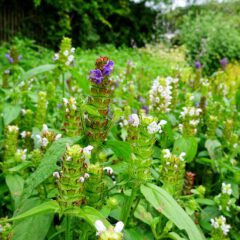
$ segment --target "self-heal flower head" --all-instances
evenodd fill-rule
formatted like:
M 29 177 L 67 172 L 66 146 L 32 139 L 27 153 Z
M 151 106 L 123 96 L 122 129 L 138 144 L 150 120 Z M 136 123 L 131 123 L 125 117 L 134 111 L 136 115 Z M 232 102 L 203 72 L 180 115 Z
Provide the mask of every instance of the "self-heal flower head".
M 89 77 L 91 81 L 96 83 L 97 84 L 101 84 L 104 79 L 103 75 L 101 71 L 102 70 L 97 69 L 96 70 L 92 70 L 90 71 L 90 75 Z
M 231 195 L 232 193 L 232 191 L 231 184 L 222 183 L 222 193 L 225 194 Z
M 161 127 L 154 121 L 155 122 L 150 123 L 147 127 L 147 128 L 149 134 L 153 134 L 159 131 Z
M 112 71 L 114 66 L 114 62 L 111 60 L 109 60 L 105 66 L 104 64 L 103 70 L 103 74 L 107 76 L 109 76 L 110 75 Z
M 211 222 L 211 224 L 215 230 L 219 230 L 222 231 L 223 235 L 225 235 L 226 236 L 230 230 L 231 226 L 230 225 L 226 223 L 226 218 L 224 216 L 220 216 L 210 220 Z

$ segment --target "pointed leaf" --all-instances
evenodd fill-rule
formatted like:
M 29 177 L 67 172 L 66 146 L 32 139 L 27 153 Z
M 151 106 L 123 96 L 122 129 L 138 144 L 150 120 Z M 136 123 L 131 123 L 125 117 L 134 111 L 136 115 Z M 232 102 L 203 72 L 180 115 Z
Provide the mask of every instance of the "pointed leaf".
M 181 230 L 185 230 L 187 233 L 190 240 L 204 240 L 205 238 L 200 229 L 197 228 L 197 227 L 192 220 L 187 214 L 178 204 L 172 197 L 171 195 L 161 188 L 153 184 L 148 184 L 146 185 L 142 185 L 141 187 L 141 191 L 144 196 L 149 203 L 158 211 L 161 213 L 171 221 Z

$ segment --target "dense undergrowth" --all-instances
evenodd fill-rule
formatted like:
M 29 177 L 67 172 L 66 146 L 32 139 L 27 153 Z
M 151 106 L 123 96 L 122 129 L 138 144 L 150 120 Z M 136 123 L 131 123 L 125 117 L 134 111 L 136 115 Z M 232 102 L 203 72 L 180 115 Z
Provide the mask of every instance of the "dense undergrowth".
M 72 48 L 70 39 L 64 38 L 57 54 L 38 46 L 30 41 L 16 39 L 13 46 L 6 44 L 0 47 L 2 59 L 1 72 L 0 107 L 2 112 L 0 126 L 1 153 L 0 192 L 0 233 L 1 239 L 25 240 L 58 239 L 99 239 L 103 240 L 180 239 L 198 240 L 205 239 L 239 239 L 239 186 L 240 180 L 239 161 L 240 91 L 239 64 L 222 64 L 222 68 L 208 79 L 201 77 L 202 69 L 200 64 L 194 70 L 186 66 L 181 50 L 166 50 L 158 46 L 149 46 L 143 49 L 117 49 L 111 46 L 103 46 L 93 50 L 84 50 Z

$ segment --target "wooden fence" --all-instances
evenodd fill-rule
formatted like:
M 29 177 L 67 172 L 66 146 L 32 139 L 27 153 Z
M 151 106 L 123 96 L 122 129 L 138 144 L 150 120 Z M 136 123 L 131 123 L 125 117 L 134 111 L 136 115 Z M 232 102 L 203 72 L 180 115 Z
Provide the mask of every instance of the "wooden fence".
M 5 7 L 6 6 L 1 7 L 0 5 L 0 41 L 7 41 L 11 39 L 16 33 L 20 31 L 24 17 L 24 9 L 22 8 L 13 9 L 9 6 Z

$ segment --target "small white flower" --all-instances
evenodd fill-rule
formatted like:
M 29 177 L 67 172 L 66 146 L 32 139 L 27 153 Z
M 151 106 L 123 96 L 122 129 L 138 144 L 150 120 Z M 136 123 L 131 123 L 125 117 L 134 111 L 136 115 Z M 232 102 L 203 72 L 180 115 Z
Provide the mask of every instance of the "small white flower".
M 68 102 L 68 99 L 67 98 L 63 98 L 64 105 L 67 106 Z
M 55 61 L 59 59 L 59 54 L 57 53 L 55 53 L 53 59 L 53 61 Z
M 27 134 L 27 132 L 26 131 L 22 131 L 24 132 L 20 132 L 22 133 L 20 134 L 22 138 L 26 138 Z
M 85 157 L 86 158 L 88 158 L 86 159 L 90 158 L 91 154 L 92 149 L 93 151 L 93 146 L 90 145 L 84 148 L 83 149 L 83 153 Z
M 169 149 L 165 149 L 162 151 L 164 155 L 162 156 L 167 159 L 171 157 L 171 153 Z
M 105 226 L 101 220 L 97 220 L 95 223 L 95 227 L 97 230 L 97 234 L 95 235 L 99 236 L 99 235 L 107 230 Z
M 222 193 L 225 194 L 231 195 L 232 193 L 232 191 L 231 184 L 222 183 Z
M 44 133 L 48 132 L 48 126 L 45 124 L 43 124 L 42 133 Z
M 84 178 L 88 179 L 90 176 L 88 173 L 85 173 L 84 176 Z
M 71 161 L 72 157 L 71 159 L 71 156 L 67 156 L 66 161 Z
M 159 125 L 162 126 L 166 125 L 167 123 L 167 121 L 165 120 L 160 120 Z
M 47 138 L 43 137 L 45 138 L 42 138 L 41 146 L 44 147 L 46 147 L 47 146 L 49 142 Z
M 229 224 L 222 224 L 221 228 L 223 232 L 224 236 L 225 234 L 226 236 L 229 231 L 231 227 Z
M 59 180 L 60 176 L 59 172 L 53 172 L 53 177 L 58 178 Z
M 69 52 L 68 50 L 65 50 L 63 53 L 64 56 L 68 56 Z
M 179 155 L 179 159 L 182 161 L 184 161 L 184 156 L 185 158 L 186 154 L 187 153 L 183 152 Z
M 103 170 L 105 171 L 110 175 L 114 174 L 113 173 L 113 169 L 110 167 L 104 167 Z
M 236 142 L 233 146 L 233 148 L 237 148 L 238 146 L 238 144 Z
M 147 129 L 149 134 L 153 134 L 159 131 L 161 128 L 155 121 L 151 123 L 147 126 Z
M 56 141 L 60 139 L 62 136 L 62 134 L 57 134 L 55 138 Z
M 68 57 L 68 61 L 71 62 L 74 60 L 74 56 L 73 55 L 69 55 Z
M 211 219 L 210 222 L 211 220 L 211 224 L 215 229 L 220 227 L 219 226 L 219 225 L 217 221 L 214 220 L 216 219 Z
M 85 180 L 84 177 L 81 176 L 79 179 L 79 182 L 84 183 Z
M 69 66 L 71 62 L 67 61 L 65 63 L 66 66 Z
M 120 222 L 117 222 L 114 228 L 114 232 L 118 233 L 122 232 L 122 231 L 124 227 L 124 223 L 122 221 L 118 221 Z
M 75 52 L 75 48 L 73 46 L 71 49 L 71 53 L 74 53 Z

